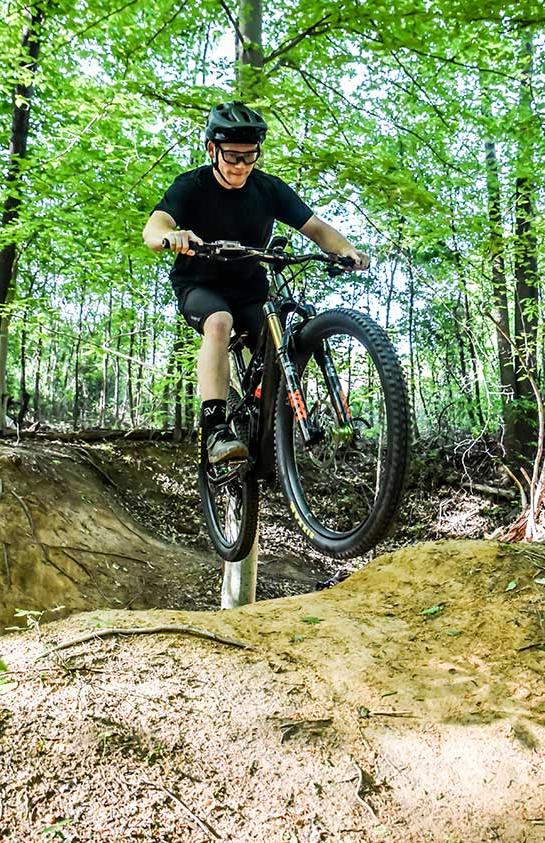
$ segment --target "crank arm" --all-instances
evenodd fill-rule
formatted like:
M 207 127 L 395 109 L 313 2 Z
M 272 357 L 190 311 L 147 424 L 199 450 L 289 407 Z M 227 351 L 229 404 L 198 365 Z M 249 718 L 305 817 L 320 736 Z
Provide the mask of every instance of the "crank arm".
M 229 464 L 234 466 L 229 470 L 222 472 L 216 476 L 211 475 L 210 468 L 209 466 L 207 473 L 210 481 L 216 488 L 221 488 L 237 478 L 242 472 L 244 476 L 247 472 L 252 470 L 254 466 L 254 461 L 248 458 L 237 463 L 233 462 Z

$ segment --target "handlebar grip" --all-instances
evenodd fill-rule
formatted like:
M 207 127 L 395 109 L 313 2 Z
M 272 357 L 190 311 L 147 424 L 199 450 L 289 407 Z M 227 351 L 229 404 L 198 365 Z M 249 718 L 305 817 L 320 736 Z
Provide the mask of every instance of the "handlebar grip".
M 193 250 L 197 254 L 206 252 L 206 249 L 198 243 L 189 240 L 189 248 Z M 171 241 L 167 238 L 163 238 L 162 245 L 163 249 L 167 250 L 171 250 Z

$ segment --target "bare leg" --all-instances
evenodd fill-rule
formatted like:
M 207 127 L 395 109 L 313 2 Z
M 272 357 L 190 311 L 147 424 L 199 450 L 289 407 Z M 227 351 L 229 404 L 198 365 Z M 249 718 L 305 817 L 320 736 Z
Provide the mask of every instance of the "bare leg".
M 231 314 L 226 311 L 220 311 L 210 315 L 206 320 L 203 327 L 203 339 L 198 357 L 197 372 L 201 401 L 217 399 L 226 400 L 228 391 L 230 370 L 229 365 L 228 347 L 233 321 Z

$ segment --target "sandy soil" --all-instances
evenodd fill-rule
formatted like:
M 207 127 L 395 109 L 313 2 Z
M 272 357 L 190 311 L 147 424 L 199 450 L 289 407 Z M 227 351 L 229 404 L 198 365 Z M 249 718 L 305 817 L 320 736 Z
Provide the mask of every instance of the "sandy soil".
M 190 440 L 177 445 L 167 442 L 108 442 L 89 444 L 26 439 L 20 445 L 0 441 L 0 585 L 0 626 L 25 626 L 25 617 L 15 615 L 17 609 L 42 612 L 41 623 L 91 608 L 126 608 L 132 610 L 153 608 L 202 610 L 219 608 L 223 567 L 206 536 L 196 485 L 195 444 Z M 452 462 L 452 455 L 440 453 L 426 462 L 420 461 L 393 534 L 374 552 L 343 566 L 351 572 L 360 569 L 373 555 L 426 538 L 481 537 L 500 523 L 510 523 L 510 509 L 461 485 L 469 479 Z M 262 496 L 257 600 L 314 592 L 318 581 L 327 580 L 340 564 L 318 554 L 301 540 L 279 492 L 268 489 Z M 458 483 L 445 486 L 441 467 Z M 480 477 L 484 471 L 478 460 L 474 467 Z
M 3 638 L 2 655 L 8 669 L 0 686 L 0 838 L 7 843 L 27 841 L 203 843 L 208 840 L 316 843 L 320 841 L 426 843 L 473 843 L 493 841 L 536 843 L 545 839 L 545 688 L 543 680 L 545 551 L 541 548 L 468 541 L 421 544 L 383 556 L 330 591 L 264 602 L 226 612 L 95 611 Z M 178 633 L 99 636 L 109 627 L 146 627 L 187 624 L 236 641 L 229 643 Z M 91 633 L 92 639 L 36 658 L 79 633 Z

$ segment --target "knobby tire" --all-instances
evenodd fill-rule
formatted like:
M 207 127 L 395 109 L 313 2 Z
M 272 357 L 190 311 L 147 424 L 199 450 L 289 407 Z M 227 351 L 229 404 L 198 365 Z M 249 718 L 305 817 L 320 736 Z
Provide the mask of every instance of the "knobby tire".
M 374 373 L 374 393 L 380 403 L 381 434 L 373 435 L 373 427 L 367 419 L 355 422 L 364 432 L 357 444 L 342 442 L 347 426 L 340 431 L 331 423 L 333 434 L 321 444 L 304 452 L 301 441 L 301 457 L 297 452 L 298 425 L 287 398 L 285 382 L 279 385 L 275 416 L 275 447 L 279 479 L 296 524 L 307 541 L 320 552 L 339 559 L 346 559 L 364 554 L 382 539 L 391 525 L 401 500 L 408 468 L 410 447 L 410 416 L 406 384 L 398 358 L 385 332 L 367 316 L 357 311 L 340 308 L 322 313 L 305 324 L 295 339 L 296 360 L 306 397 L 310 420 L 312 420 L 312 372 L 318 372 L 315 382 L 319 382 L 320 372 L 313 354 L 326 341 L 341 349 L 357 348 L 366 364 Z M 351 505 L 357 512 L 360 505 L 358 484 L 363 487 L 361 515 L 342 515 L 348 520 L 339 528 L 328 523 L 332 511 L 342 506 L 340 491 L 353 481 Z M 374 447 L 377 454 L 376 482 L 359 482 L 357 460 L 362 460 L 364 475 L 373 458 L 365 454 Z M 333 411 L 326 407 L 328 389 L 324 386 L 325 401 L 315 401 L 317 417 L 332 419 Z M 313 497 L 306 487 L 306 470 L 319 493 Z M 344 386 L 354 375 L 347 365 L 346 374 L 341 374 Z M 351 412 L 354 408 L 353 390 L 348 396 Z M 365 405 L 365 390 L 362 386 L 360 404 Z M 305 463 L 310 463 L 310 472 L 305 467 Z M 341 440 L 336 444 L 335 435 Z
M 245 463 L 236 464 L 228 463 L 214 469 L 209 465 L 206 446 L 201 428 L 199 431 L 198 454 L 198 484 L 204 516 L 208 532 L 214 547 L 218 553 L 225 561 L 234 562 L 242 560 L 250 553 L 256 537 L 258 520 L 259 493 L 258 484 L 254 471 Z M 211 479 L 211 473 L 233 472 L 233 478 L 226 487 L 216 487 Z M 231 507 L 231 516 L 227 527 L 226 515 L 228 507 Z

